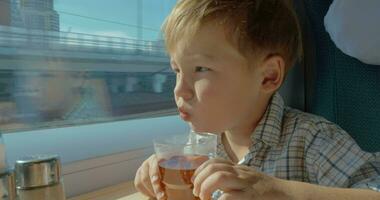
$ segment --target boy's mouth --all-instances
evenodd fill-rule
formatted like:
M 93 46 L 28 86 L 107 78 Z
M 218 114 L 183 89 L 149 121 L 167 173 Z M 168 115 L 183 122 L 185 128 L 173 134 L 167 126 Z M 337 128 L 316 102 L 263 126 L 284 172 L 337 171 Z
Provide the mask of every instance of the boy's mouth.
M 187 112 L 182 108 L 178 108 L 179 114 L 181 118 L 185 121 L 189 121 L 190 117 L 190 114 Z

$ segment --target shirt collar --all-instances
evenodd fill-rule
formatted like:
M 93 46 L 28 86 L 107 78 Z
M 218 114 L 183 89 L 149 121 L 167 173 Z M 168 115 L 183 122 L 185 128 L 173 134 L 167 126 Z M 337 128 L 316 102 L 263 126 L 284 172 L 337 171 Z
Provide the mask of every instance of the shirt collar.
M 280 138 L 282 129 L 282 122 L 284 106 L 284 102 L 282 98 L 279 93 L 275 93 L 272 97 L 265 113 L 254 131 L 251 137 L 252 142 L 255 143 L 255 141 L 261 141 L 270 146 L 273 146 L 279 143 Z

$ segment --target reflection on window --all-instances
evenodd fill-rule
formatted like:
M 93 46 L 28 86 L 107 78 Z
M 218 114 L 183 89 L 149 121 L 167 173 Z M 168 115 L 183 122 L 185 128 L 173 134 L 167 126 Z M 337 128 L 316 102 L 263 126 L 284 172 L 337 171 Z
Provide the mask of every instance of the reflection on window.
M 6 132 L 76 125 L 154 116 L 173 113 L 175 106 L 172 93 L 176 77 L 169 71 L 169 60 L 165 52 L 160 33 L 160 26 L 176 0 L 106 0 L 0 0 L 0 132 Z

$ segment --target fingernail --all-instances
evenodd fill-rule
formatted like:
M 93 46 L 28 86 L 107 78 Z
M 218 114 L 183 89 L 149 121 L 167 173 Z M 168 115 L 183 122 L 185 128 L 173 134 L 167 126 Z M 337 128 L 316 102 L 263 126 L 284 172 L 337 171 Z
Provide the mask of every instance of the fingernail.
M 158 179 L 158 176 L 154 175 L 153 177 L 152 175 L 151 181 L 154 182 L 158 181 L 159 177 Z
M 193 195 L 197 197 L 198 197 L 198 196 L 195 191 L 195 189 L 193 189 Z
M 157 194 L 157 198 L 160 199 L 164 197 L 164 193 L 162 192 L 158 192 Z

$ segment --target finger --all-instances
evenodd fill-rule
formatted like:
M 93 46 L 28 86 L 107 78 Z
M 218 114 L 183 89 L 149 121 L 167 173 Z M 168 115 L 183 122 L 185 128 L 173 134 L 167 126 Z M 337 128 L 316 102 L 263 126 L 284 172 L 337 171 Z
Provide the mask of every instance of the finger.
M 228 200 L 245 199 L 249 199 L 251 198 L 247 198 L 247 196 L 245 192 L 241 191 L 232 191 L 228 192 L 224 192 L 218 199 L 219 200 Z
M 160 177 L 158 163 L 156 156 L 153 157 L 152 156 L 149 162 L 149 174 L 153 191 L 158 199 L 160 199 L 164 197 L 164 193 L 162 187 L 161 189 L 160 181 Z
M 143 164 L 138 170 L 136 174 L 135 181 L 134 180 L 135 187 L 137 190 L 146 196 L 151 197 L 155 197 L 155 195 L 152 188 L 152 190 L 149 190 L 149 187 L 145 185 L 146 179 L 146 178 L 143 178 L 143 172 L 146 167 Z M 145 179 L 145 181 L 143 180 Z
M 201 185 L 199 196 L 202 199 L 210 197 L 214 191 L 218 189 L 224 191 L 224 192 L 235 191 L 243 190 L 250 186 L 250 184 L 248 181 L 238 178 L 238 176 L 234 173 L 223 171 L 218 171 L 205 179 L 203 183 Z
M 232 166 L 228 164 L 222 163 L 213 163 L 206 166 L 196 177 L 192 176 L 194 177 L 194 182 L 193 180 L 194 186 L 193 193 L 195 196 L 199 196 L 200 188 L 205 179 L 211 175 L 219 171 L 226 171 L 232 173 L 234 173 L 234 170 Z
M 228 164 L 232 165 L 233 163 L 230 161 L 222 159 L 216 158 L 215 159 L 211 159 L 205 162 L 197 168 L 193 175 L 193 179 L 191 180 L 194 180 L 197 175 L 205 168 L 209 165 L 211 164 L 222 163 Z
M 154 198 L 156 195 L 153 188 L 151 181 L 150 172 L 150 168 L 152 156 L 146 161 L 146 162 L 143 169 L 141 171 L 141 176 L 143 185 L 149 192 Z

